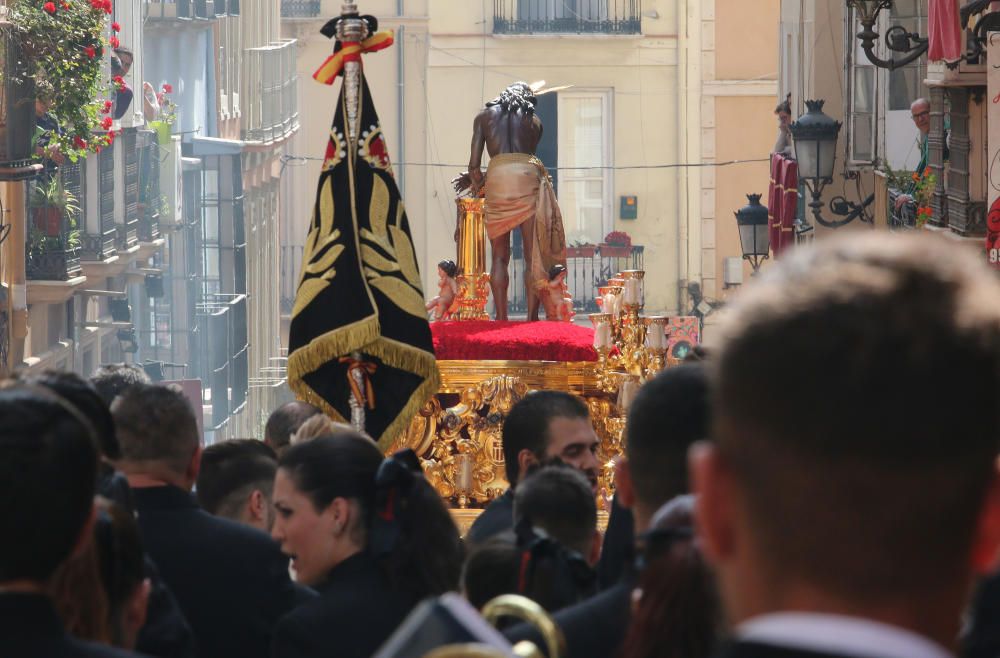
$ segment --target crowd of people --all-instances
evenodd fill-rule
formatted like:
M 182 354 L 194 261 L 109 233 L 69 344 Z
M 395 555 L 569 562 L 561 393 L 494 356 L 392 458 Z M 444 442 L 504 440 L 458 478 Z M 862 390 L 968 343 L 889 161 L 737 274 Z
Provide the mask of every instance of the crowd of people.
M 596 500 L 598 439 L 583 401 L 558 390 L 531 392 L 511 409 L 501 433 L 510 489 L 485 509 L 464 539 L 410 450 L 386 458 L 370 439 L 300 401 L 275 409 L 261 437 L 202 446 L 194 413 L 182 392 L 150 383 L 141 370 L 127 365 L 103 366 L 90 380 L 54 371 L 14 378 L 0 386 L 0 498 L 7 532 L 0 546 L 0 656 L 367 657 L 377 653 L 424 600 L 459 591 L 476 610 L 502 594 L 520 594 L 547 610 L 566 643 L 562 656 L 624 658 L 763 658 L 767 657 L 984 658 L 1000 655 L 1000 478 L 998 474 L 1000 375 L 1000 281 L 962 247 L 938 238 L 865 234 L 792 250 L 739 294 L 717 327 L 718 340 L 698 362 L 671 367 L 643 386 L 628 412 L 624 453 L 615 465 L 615 495 L 606 532 L 599 532 Z M 551 651 L 537 627 L 509 619 L 499 627 L 510 644 L 525 640 Z

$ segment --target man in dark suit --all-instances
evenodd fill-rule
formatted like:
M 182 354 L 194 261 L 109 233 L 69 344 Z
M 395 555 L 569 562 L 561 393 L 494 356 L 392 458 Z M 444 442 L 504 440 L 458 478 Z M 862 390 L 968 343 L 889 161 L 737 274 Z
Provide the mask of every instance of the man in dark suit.
M 0 391 L 0 514 L 3 518 L 4 538 L 0 543 L 0 654 L 5 656 L 122 657 L 134 654 L 75 639 L 67 634 L 45 591 L 46 584 L 60 564 L 70 556 L 91 533 L 95 517 L 93 498 L 95 493 L 98 459 L 98 436 L 92 423 L 65 399 L 41 387 L 24 386 Z
M 692 476 L 698 498 L 696 516 L 704 552 L 714 566 L 735 639 L 721 654 L 729 658 L 815 656 L 866 658 L 940 658 L 954 651 L 962 610 L 975 574 L 990 565 L 1000 544 L 1000 483 L 996 465 L 1000 420 L 1000 283 L 975 254 L 941 238 L 864 233 L 793 251 L 739 295 L 718 332 L 722 340 L 713 372 L 713 444 L 692 450 Z
M 502 443 L 506 474 L 510 489 L 488 505 L 471 526 L 466 538 L 471 544 L 480 543 L 513 527 L 513 510 L 514 490 L 519 480 L 525 476 L 530 468 L 555 458 L 580 470 L 587 476 L 596 493 L 599 468 L 596 456 L 598 439 L 590 419 L 588 407 L 579 397 L 560 391 L 538 391 L 529 394 L 513 406 L 503 426 Z
M 707 436 L 709 419 L 709 392 L 706 372 L 700 363 L 674 367 L 665 371 L 640 390 L 629 411 L 626 428 L 625 454 L 617 464 L 616 475 L 617 501 L 633 513 L 636 535 L 646 531 L 654 514 L 664 504 L 678 495 L 689 492 L 686 455 L 690 447 Z M 623 642 L 630 619 L 632 592 L 637 580 L 630 562 L 617 583 L 594 597 L 552 615 L 567 639 L 567 658 L 606 657 L 615 655 Z M 543 646 L 536 632 L 523 624 L 504 633 L 513 641 L 530 639 L 539 647 Z
M 119 468 L 126 473 L 134 492 L 140 529 L 146 547 L 195 632 L 200 655 L 214 658 L 267 656 L 272 629 L 277 619 L 294 607 L 295 593 L 288 575 L 287 561 L 275 543 L 263 532 L 226 519 L 213 516 L 200 509 L 189 491 L 197 477 L 201 451 L 195 416 L 183 394 L 165 387 L 138 384 L 122 393 L 112 406 L 123 456 Z

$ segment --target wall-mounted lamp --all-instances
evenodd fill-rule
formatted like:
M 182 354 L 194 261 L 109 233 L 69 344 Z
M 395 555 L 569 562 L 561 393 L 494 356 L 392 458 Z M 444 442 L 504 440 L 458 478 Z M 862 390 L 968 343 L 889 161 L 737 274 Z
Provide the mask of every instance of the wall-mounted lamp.
M 846 7 L 849 12 L 853 8 L 862 27 L 862 31 L 856 35 L 869 61 L 876 67 L 894 70 L 911 63 L 927 52 L 929 45 L 928 39 L 908 31 L 900 25 L 890 26 L 885 35 L 885 42 L 890 51 L 902 54 L 898 60 L 895 56 L 888 60 L 880 58 L 874 51 L 877 42 L 882 36 L 874 29 L 882 10 L 891 10 L 894 0 L 846 0 Z

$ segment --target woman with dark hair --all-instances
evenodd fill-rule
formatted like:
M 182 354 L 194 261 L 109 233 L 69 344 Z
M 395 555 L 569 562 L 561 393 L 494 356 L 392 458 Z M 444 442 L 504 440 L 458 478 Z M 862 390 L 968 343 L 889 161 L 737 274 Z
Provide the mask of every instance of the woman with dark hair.
M 778 119 L 779 131 L 775 146 L 771 153 L 783 155 L 789 157 L 793 157 L 793 142 L 790 127 L 792 120 L 792 112 L 790 103 L 792 94 L 788 94 L 784 100 L 775 107 L 774 114 Z
M 54 604 L 68 631 L 76 637 L 128 649 L 135 647 L 140 629 L 145 622 L 151 582 L 144 575 L 143 551 L 137 523 L 131 514 L 109 500 L 98 498 L 93 534 L 79 552 L 60 566 L 50 583 L 49 588 Z
M 456 589 L 462 558 L 459 534 L 438 494 L 423 477 L 413 451 L 405 451 L 385 460 L 373 442 L 359 434 L 346 432 L 291 446 L 280 459 L 273 494 L 276 518 L 271 534 L 289 557 L 301 583 L 314 587 L 321 596 L 281 618 L 273 634 L 272 653 L 273 658 L 328 656 L 367 658 L 373 654 L 421 599 Z
M 640 579 L 634 594 L 634 608 L 631 621 L 619 658 L 706 658 L 713 655 L 722 631 L 722 613 L 713 578 L 698 546 L 693 529 L 694 495 L 678 496 L 665 504 L 655 515 L 648 531 L 638 538 L 641 551 L 639 559 Z

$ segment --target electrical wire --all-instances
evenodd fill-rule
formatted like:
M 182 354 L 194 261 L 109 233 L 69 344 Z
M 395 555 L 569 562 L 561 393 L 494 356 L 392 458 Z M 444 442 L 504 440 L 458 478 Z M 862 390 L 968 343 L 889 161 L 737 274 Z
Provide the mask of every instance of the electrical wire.
M 718 162 L 686 163 L 670 163 L 642 165 L 602 166 L 572 167 L 547 167 L 548 170 L 577 171 L 608 170 L 620 171 L 625 170 L 649 170 L 662 169 L 722 167 L 750 163 L 770 162 L 770 158 L 758 158 L 754 159 L 741 159 Z M 408 166 L 434 168 L 441 168 L 462 169 L 466 168 L 468 164 L 422 162 L 405 162 L 401 163 L 393 163 L 399 166 Z M 285 155 L 281 157 L 282 164 L 287 163 L 292 166 L 304 166 L 304 164 L 296 165 L 292 162 L 323 161 L 323 158 L 308 156 Z

